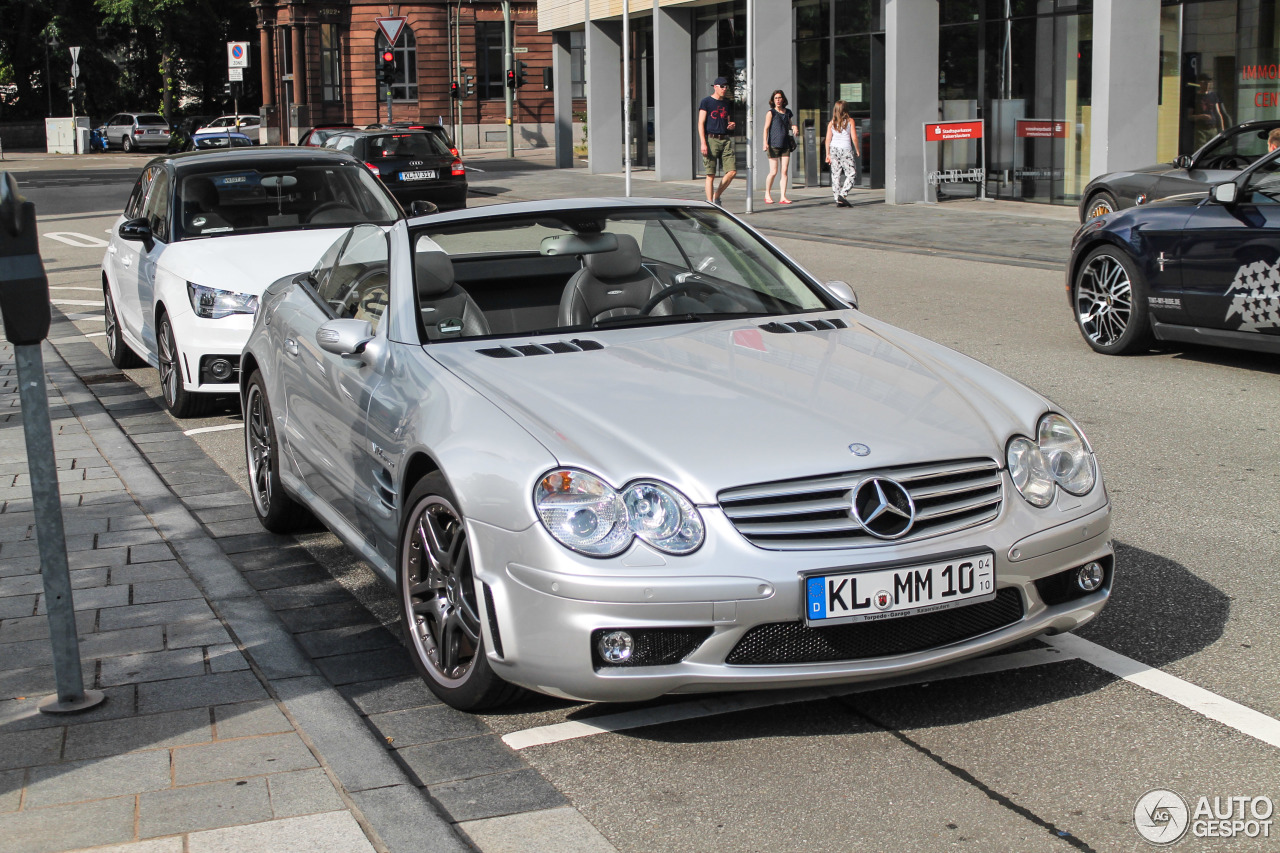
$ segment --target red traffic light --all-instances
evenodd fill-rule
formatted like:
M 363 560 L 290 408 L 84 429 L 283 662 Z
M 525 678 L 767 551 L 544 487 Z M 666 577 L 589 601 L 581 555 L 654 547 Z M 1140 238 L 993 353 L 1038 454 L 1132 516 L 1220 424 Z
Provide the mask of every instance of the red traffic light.
M 382 53 L 381 57 L 383 62 L 389 63 L 394 61 L 394 55 L 391 49 L 385 49 Z
M 512 89 L 516 88 L 516 81 L 515 72 L 509 69 L 506 73 L 506 87 Z

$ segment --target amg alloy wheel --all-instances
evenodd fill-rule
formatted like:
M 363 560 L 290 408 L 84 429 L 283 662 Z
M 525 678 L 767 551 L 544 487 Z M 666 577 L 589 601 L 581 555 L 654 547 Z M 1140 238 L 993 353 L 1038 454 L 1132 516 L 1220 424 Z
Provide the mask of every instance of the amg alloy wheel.
M 109 287 L 104 285 L 104 306 L 105 336 L 109 356 L 114 366 L 121 369 L 141 367 L 146 363 L 124 342 L 118 316 Z
M 1153 343 L 1145 285 L 1134 263 L 1120 250 L 1108 246 L 1094 250 L 1083 262 L 1074 282 L 1073 301 L 1077 323 L 1085 339 L 1094 350 L 1105 354 L 1118 355 L 1149 349 Z
M 180 355 L 170 320 L 167 314 L 161 314 L 157 331 L 159 375 L 163 399 L 166 407 L 175 418 L 186 418 L 199 416 L 209 409 L 213 396 L 205 394 L 195 394 L 187 391 L 184 386 L 180 362 Z
M 271 411 L 260 372 L 255 371 L 249 381 L 244 397 L 242 409 L 245 423 L 245 443 L 248 478 L 255 511 L 263 527 L 269 531 L 282 534 L 294 532 L 306 526 L 311 519 L 309 511 L 285 491 L 280 480 L 278 454 Z
M 419 482 L 410 496 L 399 545 L 399 582 L 403 620 L 410 651 L 418 669 L 436 695 L 446 703 L 461 710 L 479 710 L 505 703 L 520 692 L 493 672 L 485 655 L 481 618 L 482 608 L 478 594 L 466 527 L 447 483 L 439 473 L 432 473 Z

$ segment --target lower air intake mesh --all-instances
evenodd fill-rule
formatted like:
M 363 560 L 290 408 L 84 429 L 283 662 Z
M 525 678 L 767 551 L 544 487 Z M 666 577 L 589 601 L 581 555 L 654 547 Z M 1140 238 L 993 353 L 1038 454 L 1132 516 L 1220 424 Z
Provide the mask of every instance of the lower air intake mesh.
M 1023 615 L 1023 600 L 1018 588 L 1006 587 L 999 590 L 994 600 L 943 611 L 880 621 L 811 628 L 800 622 L 771 623 L 753 628 L 741 639 L 726 658 L 726 663 L 736 665 L 775 665 L 856 660 L 908 653 L 959 642 L 1016 623 Z

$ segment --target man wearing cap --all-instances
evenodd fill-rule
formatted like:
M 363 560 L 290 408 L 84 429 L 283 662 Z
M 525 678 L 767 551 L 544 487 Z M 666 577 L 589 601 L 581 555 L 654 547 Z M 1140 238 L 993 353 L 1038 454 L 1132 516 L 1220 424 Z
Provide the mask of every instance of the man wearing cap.
M 713 84 L 713 95 L 704 97 L 699 105 L 698 128 L 706 177 L 705 192 L 707 201 L 718 204 L 724 191 L 736 175 L 735 152 L 730 132 L 737 126 L 731 117 L 731 102 L 725 96 L 729 81 L 724 77 L 717 77 Z M 713 192 L 717 167 L 723 170 L 719 187 Z

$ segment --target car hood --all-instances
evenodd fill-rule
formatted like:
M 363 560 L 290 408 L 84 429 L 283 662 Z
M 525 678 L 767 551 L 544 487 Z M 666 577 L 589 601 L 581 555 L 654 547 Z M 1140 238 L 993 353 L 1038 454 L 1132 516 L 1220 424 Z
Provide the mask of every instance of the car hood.
M 949 459 L 984 457 L 1002 462 L 1006 440 L 1016 432 L 1030 432 L 1047 404 L 1042 397 L 999 373 L 948 349 L 849 311 L 843 330 L 776 334 L 747 321 L 617 330 L 582 337 L 605 344 L 600 350 L 503 357 L 483 354 L 496 342 L 427 345 L 428 353 L 519 422 L 565 466 L 583 467 L 619 486 L 637 477 L 657 477 L 678 486 L 696 503 L 711 504 L 720 490 L 737 485 Z M 871 448 L 865 459 L 854 455 L 849 447 L 856 443 Z M 497 343 L 515 347 L 530 341 L 506 340 Z
M 285 231 L 235 236 L 207 237 L 180 241 L 170 245 L 164 250 L 160 263 L 165 270 L 175 276 L 197 284 L 233 291 L 260 295 L 273 281 L 290 274 L 310 269 L 346 228 L 326 228 L 313 230 Z
M 1159 207 L 1185 207 L 1198 205 L 1207 197 L 1208 189 L 1197 191 L 1168 196 L 1148 203 L 1144 206 L 1148 208 Z

